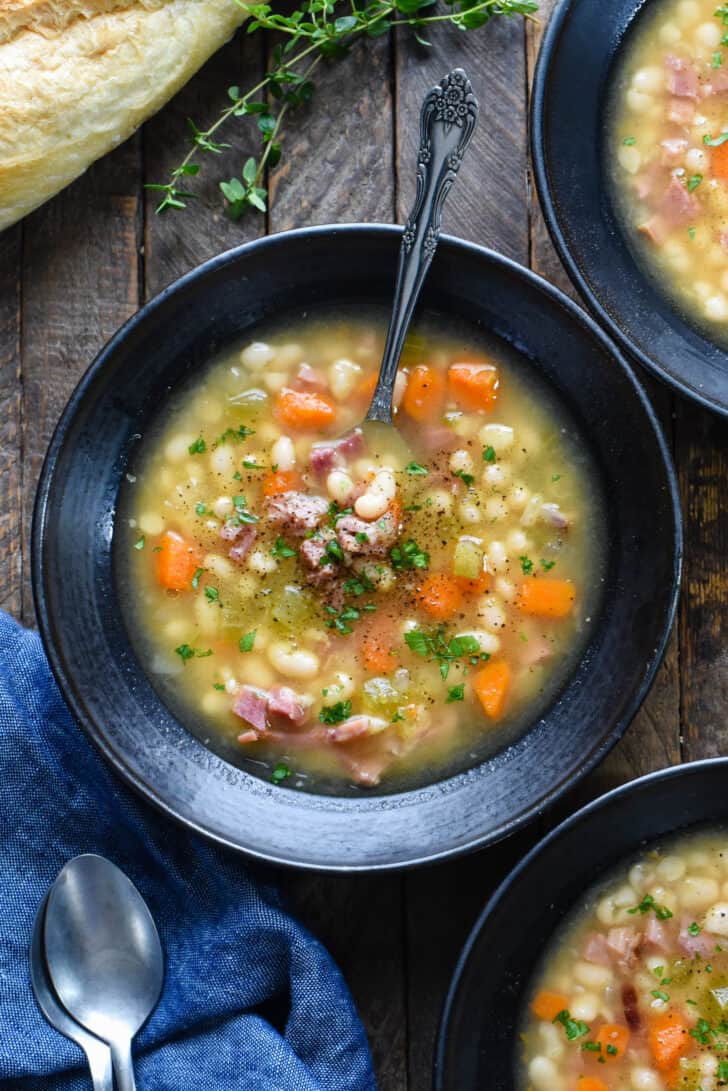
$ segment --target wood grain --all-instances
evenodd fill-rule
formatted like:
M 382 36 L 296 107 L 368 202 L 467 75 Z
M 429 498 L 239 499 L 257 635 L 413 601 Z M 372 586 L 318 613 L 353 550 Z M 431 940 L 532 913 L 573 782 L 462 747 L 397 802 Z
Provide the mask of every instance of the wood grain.
M 677 407 L 677 453 L 685 522 L 685 552 L 682 601 L 680 616 L 682 681 L 682 716 L 685 760 L 726 755 L 728 734 L 728 428 L 726 421 L 682 400 Z
M 400 223 L 406 218 L 414 198 L 416 160 L 419 141 L 419 113 L 425 93 L 456 65 L 465 68 L 480 104 L 479 121 L 443 216 L 443 231 L 489 246 L 524 264 L 528 257 L 528 219 L 527 215 L 525 67 L 522 24 L 520 20 L 495 19 L 479 32 L 465 34 L 446 26 L 428 28 L 427 35 L 432 44 L 429 51 L 418 45 L 406 31 L 399 35 L 397 53 L 397 213 Z
M 17 227 L 0 234 L 0 607 L 17 617 L 21 614 L 21 598 L 22 562 L 20 517 L 21 509 L 21 473 L 22 457 L 21 434 L 21 369 L 20 346 L 21 335 L 20 312 L 20 274 L 22 229 Z
M 34 493 L 44 453 L 60 413 L 80 376 L 109 337 L 138 308 L 139 148 L 137 136 L 90 168 L 81 178 L 26 220 L 24 229 L 22 317 L 23 331 L 22 367 L 24 380 L 23 451 L 23 552 L 25 557 L 23 588 L 23 619 L 30 625 L 33 615 L 28 576 L 29 533 Z
M 232 146 L 220 155 L 205 154 L 195 157 L 201 168 L 199 175 L 185 179 L 184 188 L 196 193 L 197 199 L 188 201 L 188 209 L 155 215 L 159 194 L 153 191 L 145 190 L 144 261 L 144 299 L 150 299 L 170 282 L 212 256 L 265 234 L 266 217 L 250 209 L 236 224 L 227 216 L 218 182 L 240 174 L 246 157 L 258 151 L 257 133 L 250 119 L 233 120 L 221 133 L 219 139 Z M 144 183 L 164 183 L 190 147 L 189 117 L 201 128 L 209 125 L 228 102 L 226 89 L 234 85 L 246 87 L 261 78 L 264 59 L 262 45 L 259 39 L 240 34 L 211 59 L 168 105 L 144 126 Z

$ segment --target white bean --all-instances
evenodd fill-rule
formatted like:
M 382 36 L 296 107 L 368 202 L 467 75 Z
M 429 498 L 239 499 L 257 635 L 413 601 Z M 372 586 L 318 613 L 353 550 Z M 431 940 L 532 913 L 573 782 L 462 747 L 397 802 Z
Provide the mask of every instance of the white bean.
M 233 503 L 231 498 L 227 496 L 220 496 L 213 502 L 212 509 L 215 515 L 220 519 L 223 519 L 232 514 L 233 508 Z
M 210 553 L 204 557 L 201 567 L 205 569 L 206 576 L 213 576 L 221 579 L 225 579 L 229 578 L 233 575 L 235 570 L 233 564 L 226 558 L 218 554 Z
M 138 519 L 138 525 L 143 534 L 153 535 L 157 535 L 163 532 L 165 525 L 163 517 L 157 513 L 149 511 L 141 513 Z
M 261 370 L 275 357 L 275 350 L 270 346 L 262 342 L 252 342 L 241 351 L 240 360 L 243 366 L 252 371 L 256 372 Z
M 633 75 L 632 83 L 636 90 L 646 92 L 655 92 L 659 91 L 663 88 L 665 81 L 665 76 L 663 71 L 659 66 L 652 65 L 637 70 Z
M 295 448 L 292 439 L 285 435 L 281 435 L 272 446 L 271 453 L 272 464 L 278 467 L 278 471 L 285 472 L 292 470 L 296 462 L 296 457 Z
M 728 301 L 724 295 L 720 294 L 715 294 L 706 299 L 704 305 L 704 310 L 707 317 L 715 321 L 724 321 L 728 316 Z
M 581 960 L 576 962 L 573 968 L 573 975 L 576 980 L 591 989 L 595 989 L 602 990 L 612 983 L 613 977 L 612 970 L 608 967 Z
M 528 503 L 531 495 L 530 490 L 525 486 L 521 484 L 516 484 L 510 491 L 508 497 L 508 501 L 511 508 L 516 511 L 520 511 L 524 509 Z
M 544 1055 L 554 1060 L 560 1058 L 565 1053 L 565 1046 L 563 1029 L 547 1022 L 540 1022 L 538 1025 L 538 1032 L 542 1042 L 541 1048 Z
M 430 505 L 435 513 L 440 514 L 447 514 L 452 510 L 453 502 L 453 495 L 444 489 L 435 489 L 430 491 L 426 495 L 426 501 L 431 501 Z
M 696 29 L 694 35 L 696 40 L 700 45 L 710 49 L 716 49 L 720 45 L 721 35 L 721 29 L 717 22 L 706 22 L 699 25 Z
M 527 503 L 524 509 L 520 520 L 522 525 L 528 527 L 532 526 L 540 516 L 543 497 L 539 494 L 534 494 Z
M 386 511 L 389 503 L 386 497 L 371 491 L 367 491 L 355 501 L 354 507 L 356 513 L 359 517 L 368 521 L 372 521 L 382 516 Z
M 248 559 L 248 566 L 251 570 L 260 574 L 269 574 L 275 571 L 278 566 L 277 560 L 261 550 L 254 550 L 250 555 Z
M 229 709 L 229 697 L 222 693 L 211 690 L 203 695 L 201 702 L 202 711 L 210 715 L 220 715 Z
M 497 455 L 510 449 L 513 445 L 514 441 L 514 432 L 513 428 L 503 425 L 490 423 L 483 426 L 478 433 L 478 438 L 484 447 L 492 446 Z
M 399 409 L 405 394 L 407 386 L 407 377 L 405 373 L 401 371 L 396 375 L 393 393 L 393 406 L 395 409 Z
M 167 461 L 173 463 L 181 463 L 188 455 L 190 446 L 195 442 L 196 436 L 191 434 L 179 434 L 170 439 L 165 446 L 164 453 Z
M 688 150 L 685 156 L 685 166 L 690 170 L 700 172 L 706 170 L 709 165 L 709 159 L 704 150 L 700 148 L 693 148 Z
M 285 372 L 267 371 L 262 376 L 262 383 L 270 393 L 277 393 L 285 386 L 289 376 Z
M 496 596 L 487 596 L 479 600 L 477 607 L 477 616 L 483 620 L 484 624 L 488 630 L 497 631 L 503 629 L 506 624 L 506 614 L 501 602 Z
M 476 504 L 469 502 L 464 502 L 460 504 L 459 510 L 461 521 L 466 524 L 473 525 L 480 523 L 482 516 L 480 509 Z
M 642 156 L 640 150 L 636 147 L 631 145 L 627 146 L 620 144 L 617 154 L 618 161 L 624 170 L 631 174 L 636 174 L 642 164 Z
M 674 45 L 678 43 L 682 36 L 678 27 L 673 23 L 670 22 L 663 25 L 660 29 L 658 33 L 661 43 L 669 45 Z
M 653 102 L 652 96 L 633 89 L 629 89 L 626 95 L 626 102 L 629 109 L 638 113 L 642 113 L 649 109 Z
M 686 870 L 685 862 L 679 856 L 667 856 L 657 864 L 656 872 L 659 878 L 665 881 L 674 882 L 682 878 Z
M 396 497 L 396 481 L 393 473 L 388 469 L 383 469 L 378 471 L 370 487 L 370 491 L 385 498 L 389 503 Z
M 213 473 L 231 475 L 235 472 L 235 455 L 231 446 L 226 443 L 215 448 L 210 455 L 210 463 Z
M 472 457 L 468 451 L 464 449 L 457 449 L 450 454 L 449 465 L 450 471 L 453 473 L 465 472 L 469 474 L 473 473 L 474 466 Z
M 255 596 L 259 588 L 259 582 L 252 574 L 244 573 L 239 579 L 237 583 L 238 595 L 243 599 L 247 599 Z
M 728 937 L 728 902 L 715 902 L 708 910 L 705 916 L 704 929 L 712 934 L 721 936 Z
M 574 1019 L 579 1019 L 587 1022 L 591 1022 L 596 1019 L 599 1009 L 599 1000 L 597 996 L 591 993 L 583 993 L 573 997 L 569 1007 L 570 1013 Z
M 493 633 L 483 630 L 472 629 L 458 633 L 456 637 L 462 637 L 466 636 L 471 637 L 477 641 L 481 652 L 491 655 L 496 653 L 500 647 L 500 639 Z
M 275 362 L 277 367 L 284 370 L 291 369 L 304 361 L 304 351 L 301 345 L 296 343 L 287 343 L 275 350 Z
M 506 463 L 494 463 L 486 466 L 483 475 L 483 482 L 492 487 L 504 487 L 509 483 L 512 476 L 512 472 L 510 466 Z
M 533 1058 L 529 1064 L 528 1075 L 535 1091 L 560 1091 L 563 1087 L 563 1080 L 555 1063 L 548 1057 L 540 1055 Z
M 217 634 L 219 627 L 222 612 L 204 596 L 198 596 L 194 602 L 195 619 L 201 634 L 205 636 L 213 636 Z
M 680 904 L 687 909 L 696 910 L 706 907 L 712 902 L 716 902 L 720 893 L 719 884 L 712 878 L 705 876 L 694 876 L 688 875 L 683 880 L 680 886 Z
M 327 477 L 326 484 L 327 490 L 330 496 L 339 503 L 343 503 L 348 498 L 352 491 L 353 487 L 353 482 L 351 478 L 345 471 L 339 470 L 332 470 Z
M 485 514 L 488 519 L 494 521 L 505 518 L 509 513 L 509 508 L 507 502 L 500 497 L 495 496 L 487 499 L 484 506 L 485 510 Z
M 487 552 L 487 570 L 495 573 L 504 572 L 508 569 L 510 564 L 508 555 L 504 545 L 501 541 L 495 540 L 490 543 Z
M 530 547 L 530 540 L 522 530 L 515 529 L 508 534 L 507 543 L 508 549 L 516 553 L 525 553 Z
M 328 380 L 330 389 L 334 397 L 339 401 L 344 401 L 352 393 L 362 369 L 359 365 L 348 359 L 342 358 L 333 362 L 328 369 Z
M 513 602 L 517 593 L 517 588 L 513 582 L 503 577 L 499 577 L 496 582 L 495 588 L 499 595 L 507 602 Z
M 335 677 L 333 682 L 324 687 L 326 691 L 323 695 L 323 704 L 328 705 L 335 704 L 339 701 L 343 701 L 348 699 L 353 695 L 354 689 L 354 680 L 352 676 L 343 672 L 338 672 Z
M 664 1084 L 658 1075 L 651 1069 L 644 1067 L 634 1067 L 631 1073 L 631 1082 L 633 1091 L 664 1091 Z
M 302 680 L 312 679 L 318 674 L 320 665 L 318 656 L 312 652 L 299 649 L 291 649 L 289 644 L 282 642 L 275 642 L 270 645 L 267 652 L 270 663 L 279 673 L 291 678 Z

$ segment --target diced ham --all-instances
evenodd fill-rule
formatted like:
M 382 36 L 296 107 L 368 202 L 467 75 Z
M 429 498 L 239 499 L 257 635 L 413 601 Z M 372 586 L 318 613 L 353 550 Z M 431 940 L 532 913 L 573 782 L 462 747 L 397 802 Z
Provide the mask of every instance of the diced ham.
M 268 520 L 271 525 L 280 527 L 292 534 L 303 535 L 308 531 L 315 530 L 329 509 L 329 503 L 325 497 L 311 496 L 296 490 L 269 497 L 266 501 L 266 512 Z
M 398 523 L 391 511 L 387 511 L 384 515 L 372 522 L 368 522 L 353 515 L 345 516 L 338 520 L 336 529 L 338 541 L 347 556 L 359 555 L 377 557 L 383 557 L 395 542 L 399 531 Z
M 461 443 L 461 439 L 451 428 L 441 425 L 423 427 L 417 434 L 418 442 L 429 454 L 436 454 L 440 452 L 453 450 Z
M 695 107 L 694 102 L 687 98 L 672 97 L 669 102 L 667 113 L 668 120 L 682 126 L 686 126 L 692 123 L 695 113 Z
M 527 641 L 523 643 L 519 651 L 519 660 L 525 666 L 530 667 L 539 665 L 549 660 L 553 655 L 554 651 L 553 644 L 543 636 L 530 636 Z
M 219 532 L 219 537 L 225 541 L 232 542 L 236 540 L 242 529 L 242 525 L 235 519 L 228 519 L 221 528 Z
M 327 538 L 310 538 L 303 541 L 299 550 L 299 556 L 304 565 L 309 570 L 308 583 L 316 587 L 325 587 L 330 586 L 336 582 L 341 572 L 340 566 L 334 560 L 323 563 L 326 553 Z
M 721 94 L 728 92 L 728 71 L 721 68 L 711 73 L 710 81 L 702 85 L 700 89 L 702 97 L 708 97 Z
M 285 718 L 298 727 L 304 722 L 307 712 L 306 704 L 301 696 L 295 690 L 286 686 L 278 685 L 271 688 L 268 695 L 267 708 L 269 714 Z
M 669 951 L 670 943 L 666 928 L 654 915 L 650 915 L 644 934 L 644 942 L 665 952 Z
M 359 714 L 349 718 L 329 730 L 329 739 L 335 743 L 347 743 L 356 739 L 377 734 L 389 727 L 389 721 L 364 714 Z
M 636 953 L 642 941 L 642 936 L 635 929 L 628 927 L 616 927 L 609 930 L 606 940 L 608 949 L 616 956 L 620 964 L 625 967 L 630 967 L 636 959 Z
M 570 519 L 562 512 L 558 503 L 543 503 L 540 510 L 541 520 L 558 529 L 567 529 L 570 524 Z
M 708 958 L 713 954 L 715 947 L 715 938 L 706 933 L 702 932 L 692 936 L 688 930 L 693 918 L 684 917 L 681 922 L 678 943 L 680 947 L 684 952 L 692 957 L 698 955 L 703 958 Z
M 665 56 L 665 65 L 667 69 L 667 86 L 670 93 L 678 98 L 698 99 L 699 84 L 698 73 L 692 62 L 671 54 Z
M 655 214 L 638 226 L 638 231 L 646 236 L 658 247 L 662 246 L 669 236 L 670 228 L 662 216 Z
M 637 993 L 633 985 L 629 984 L 623 984 L 621 991 L 621 997 L 625 1017 L 625 1021 L 630 1030 L 635 1031 L 639 1030 L 641 1025 L 641 1020 L 639 1010 Z
M 390 759 L 383 754 L 369 755 L 365 756 L 351 755 L 344 752 L 343 759 L 345 765 L 348 769 L 352 779 L 356 783 L 368 787 L 373 787 L 379 784 L 383 772 L 390 763 Z
M 658 204 L 657 210 L 671 227 L 677 227 L 689 223 L 700 211 L 700 204 L 697 198 L 689 192 L 684 181 L 673 175 L 670 182 Z
M 264 690 L 248 685 L 243 685 L 240 690 L 233 706 L 234 713 L 258 731 L 265 731 L 267 720 L 266 716 L 268 701 L 268 693 Z
M 718 236 L 718 240 L 720 244 L 723 248 L 728 250 L 728 230 L 721 230 Z
M 249 744 L 257 742 L 260 740 L 260 735 L 258 731 L 254 729 L 250 729 L 238 734 L 237 741 L 242 744 Z
M 655 157 L 636 175 L 633 182 L 637 197 L 643 201 L 653 195 L 662 193 L 669 179 L 669 174 L 666 167 Z
M 688 147 L 688 142 L 687 138 L 681 137 L 671 137 L 661 141 L 660 146 L 662 153 L 661 159 L 662 163 L 668 166 L 675 166 L 680 163 Z
M 315 369 L 308 364 L 304 362 L 300 366 L 292 384 L 295 389 L 323 393 L 328 391 L 328 384 L 323 373 Z
M 357 428 L 345 436 L 334 442 L 319 443 L 312 446 L 309 457 L 310 465 L 313 472 L 319 478 L 329 473 L 332 469 L 345 465 L 347 458 L 363 453 L 365 449 L 365 442 L 362 430 Z
M 588 937 L 583 951 L 583 958 L 587 961 L 593 963 L 607 966 L 611 965 L 612 959 L 605 935 L 599 932 L 594 932 Z
M 257 529 L 252 526 L 246 526 L 240 528 L 241 533 L 235 539 L 233 547 L 229 551 L 228 555 L 235 563 L 243 563 L 247 557 L 253 545 L 257 538 Z

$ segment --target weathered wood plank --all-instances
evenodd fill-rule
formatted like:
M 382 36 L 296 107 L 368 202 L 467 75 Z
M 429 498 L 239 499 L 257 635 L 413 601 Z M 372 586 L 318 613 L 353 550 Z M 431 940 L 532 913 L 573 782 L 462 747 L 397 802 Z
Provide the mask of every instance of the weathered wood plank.
M 399 35 L 397 53 L 397 213 L 400 223 L 406 218 L 414 198 L 416 157 L 419 143 L 419 115 L 425 92 L 453 68 L 461 65 L 467 72 L 480 105 L 479 122 L 443 216 L 443 231 L 492 247 L 517 261 L 528 262 L 528 234 L 526 172 L 526 138 L 525 69 L 522 21 L 496 18 L 481 31 L 464 33 L 443 25 L 427 28 L 430 50 L 418 45 L 406 31 Z
M 526 131 L 524 33 L 521 21 L 495 20 L 482 31 L 464 35 L 447 27 L 427 28 L 432 47 L 426 51 L 403 32 L 397 42 L 397 138 L 398 220 L 404 221 L 414 198 L 415 168 L 419 139 L 419 112 L 425 92 L 455 66 L 464 67 L 481 105 L 479 123 L 443 215 L 444 231 L 490 246 L 525 264 L 528 259 L 528 197 L 526 179 Z M 444 998 L 459 951 L 475 918 L 500 878 L 510 869 L 523 838 L 476 856 L 411 874 L 405 878 L 406 902 L 408 993 L 408 1080 L 413 1091 L 430 1086 L 435 1036 Z
M 189 201 L 187 209 L 155 215 L 159 194 L 153 191 L 145 191 L 144 267 L 145 271 L 144 298 L 150 299 L 171 281 L 216 254 L 265 234 L 265 217 L 250 209 L 236 224 L 226 215 L 219 182 L 240 174 L 243 162 L 256 148 L 256 133 L 250 119 L 239 119 L 221 130 L 219 140 L 232 145 L 220 155 L 202 154 L 195 157 L 201 168 L 199 175 L 186 179 L 183 187 L 198 194 L 198 199 Z M 211 123 L 228 102 L 227 88 L 236 84 L 244 88 L 259 80 L 263 69 L 263 51 L 260 39 L 239 34 L 212 58 L 177 96 L 145 126 L 143 135 L 145 183 L 164 183 L 185 155 L 190 145 L 189 117 L 201 128 Z
M 0 607 L 19 618 L 21 610 L 22 563 L 20 518 L 22 449 L 21 442 L 20 289 L 21 228 L 15 227 L 0 234 Z
M 685 522 L 685 552 L 683 590 L 680 619 L 681 647 L 682 714 L 685 760 L 727 755 L 728 751 L 728 474 L 728 427 L 725 420 L 680 399 L 677 416 L 677 456 Z
M 24 226 L 22 319 L 23 323 L 22 365 L 24 382 L 23 447 L 23 552 L 24 556 L 23 617 L 28 624 L 33 620 L 32 603 L 27 576 L 30 520 L 37 478 L 53 428 L 76 382 L 106 340 L 134 311 L 138 305 L 139 145 L 136 137 L 94 165 L 87 173 L 28 219 Z
M 390 222 L 394 212 L 392 107 L 389 40 L 382 38 L 357 44 L 349 57 L 342 62 L 319 67 L 315 76 L 316 90 L 312 102 L 291 118 L 285 130 L 281 163 L 272 173 L 270 184 L 272 204 L 269 218 L 271 231 L 281 231 L 297 226 L 336 222 Z
M 394 199 L 389 52 L 386 39 L 366 43 L 366 64 L 361 51 L 341 63 L 318 69 L 315 95 L 310 105 L 292 118 L 284 136 L 282 164 L 271 175 L 270 231 L 337 221 L 391 221 Z M 298 914 L 333 952 L 352 991 L 370 1039 L 380 1091 L 406 1091 L 406 1071 L 403 921 L 403 879 L 398 876 L 311 877 L 295 874 L 286 884 Z

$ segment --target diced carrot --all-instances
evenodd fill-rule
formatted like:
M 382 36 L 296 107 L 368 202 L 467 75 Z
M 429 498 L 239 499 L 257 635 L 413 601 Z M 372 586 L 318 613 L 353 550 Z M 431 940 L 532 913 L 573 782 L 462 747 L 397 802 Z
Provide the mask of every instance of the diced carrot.
M 158 544 L 158 551 L 155 555 L 157 581 L 166 589 L 180 591 L 190 589 L 192 580 L 201 563 L 201 555 L 198 549 L 174 531 L 168 530 L 162 534 Z
M 576 597 L 575 587 L 571 581 L 564 579 L 555 579 L 536 577 L 529 577 L 520 585 L 516 599 L 517 605 L 523 613 L 539 617 L 561 619 L 571 614 Z
M 679 1012 L 669 1011 L 652 1021 L 648 1033 L 648 1041 L 653 1058 L 658 1069 L 665 1072 L 671 1069 L 689 1049 L 691 1044 L 688 1025 Z
M 443 573 L 438 573 L 429 576 L 424 580 L 418 592 L 418 599 L 424 610 L 432 617 L 444 621 L 453 617 L 462 606 L 463 595 L 457 578 Z
M 488 363 L 453 363 L 448 370 L 448 384 L 450 391 L 462 408 L 469 410 L 488 410 L 494 406 L 498 397 L 499 375 L 496 367 Z
M 535 996 L 531 1004 L 531 1012 L 539 1019 L 551 1022 L 563 1011 L 569 1009 L 569 1001 L 566 996 L 546 990 L 540 990 Z
M 591 1076 L 582 1076 L 579 1077 L 575 1091 L 609 1091 L 607 1084 L 599 1078 Z
M 354 390 L 353 396 L 356 401 L 368 406 L 372 399 L 377 382 L 378 373 L 367 376 L 360 380 Z
M 724 143 L 716 147 L 711 149 L 711 157 L 710 161 L 711 171 L 714 177 L 719 178 L 728 182 L 728 143 Z
M 372 629 L 364 636 L 361 647 L 362 662 L 367 671 L 377 674 L 388 674 L 395 670 L 399 663 L 394 651 L 394 642 L 390 633 L 387 628 L 378 627 Z
M 472 679 L 473 687 L 487 716 L 491 719 L 499 719 L 503 712 L 511 680 L 511 671 L 508 663 L 503 660 L 490 660 Z
M 314 392 L 293 390 L 285 387 L 278 396 L 275 409 L 276 417 L 284 426 L 294 429 L 315 431 L 329 426 L 334 422 L 336 415 L 336 406 L 333 400 L 325 394 Z
M 437 417 L 444 403 L 445 391 L 445 382 L 441 374 L 434 369 L 426 365 L 417 365 L 410 373 L 402 405 L 405 412 L 413 419 L 419 421 L 431 421 Z
M 602 1057 L 605 1061 L 616 1060 L 625 1053 L 631 1036 L 629 1028 L 620 1024 L 604 1024 L 594 1035 L 595 1040 L 601 1043 L 602 1049 Z
M 281 470 L 268 473 L 263 480 L 262 487 L 262 492 L 264 497 L 271 497 L 299 489 L 301 482 L 300 474 L 295 470 L 279 471 Z
M 488 572 L 484 571 L 478 579 L 470 579 L 463 577 L 455 577 L 462 592 L 466 595 L 481 594 L 485 594 L 490 590 L 491 584 L 491 578 Z

